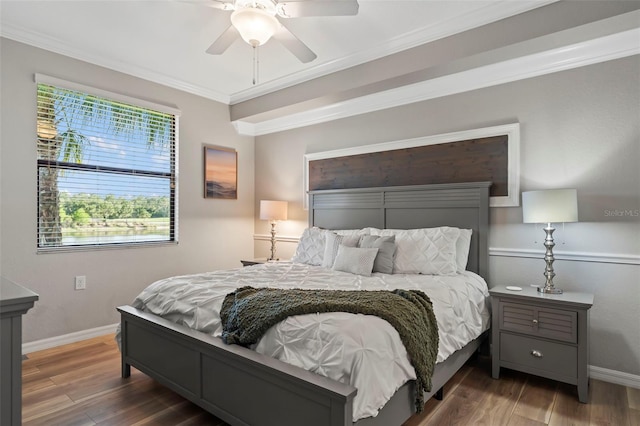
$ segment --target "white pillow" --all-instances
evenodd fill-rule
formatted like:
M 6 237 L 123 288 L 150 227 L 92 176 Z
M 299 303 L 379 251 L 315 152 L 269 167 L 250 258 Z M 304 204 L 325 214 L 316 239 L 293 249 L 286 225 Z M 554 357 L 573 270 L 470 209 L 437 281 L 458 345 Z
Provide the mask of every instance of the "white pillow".
M 302 263 L 317 266 L 322 265 L 324 256 L 325 248 L 326 235 L 329 231 L 315 226 L 305 229 L 300 239 L 294 255 L 291 260 L 293 263 Z M 370 232 L 368 227 L 363 229 L 343 230 L 336 230 L 335 233 L 343 235 L 368 235 Z
M 365 248 L 349 247 L 342 245 L 339 246 L 336 258 L 332 268 L 334 270 L 346 272 L 359 275 L 370 276 L 372 272 L 374 261 L 378 251 L 378 248 Z
M 291 260 L 295 263 L 301 263 L 318 266 L 322 266 L 325 248 L 325 237 L 326 231 L 317 227 L 314 227 L 305 229 L 300 239 L 294 255 Z
M 456 243 L 460 235 L 460 229 L 451 227 L 439 227 L 437 228 L 426 228 L 406 230 L 393 230 L 389 229 L 381 230 L 379 235 L 384 236 L 395 235 L 397 248 L 394 262 L 393 273 L 400 274 L 456 275 L 457 271 Z
M 456 254 L 457 272 L 461 273 L 465 271 L 467 266 L 472 234 L 472 229 L 460 229 L 460 235 L 456 242 Z
M 360 235 L 357 233 L 352 233 L 348 235 L 340 235 L 335 232 L 327 231 L 325 234 L 325 248 L 323 257 L 322 266 L 326 268 L 331 268 L 333 265 L 340 245 L 351 247 L 356 247 L 360 239 Z
M 361 228 L 363 229 L 359 229 L 337 230 L 333 230 L 328 232 L 333 232 L 339 235 L 349 236 L 354 235 L 362 236 L 363 235 L 369 235 L 373 232 L 370 231 L 375 228 Z

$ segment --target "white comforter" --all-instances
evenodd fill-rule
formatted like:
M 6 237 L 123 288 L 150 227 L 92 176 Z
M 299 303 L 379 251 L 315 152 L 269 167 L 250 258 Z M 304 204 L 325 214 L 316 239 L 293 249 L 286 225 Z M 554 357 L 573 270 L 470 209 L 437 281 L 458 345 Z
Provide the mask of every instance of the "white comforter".
M 237 269 L 168 278 L 155 282 L 140 293 L 131 306 L 138 308 L 211 335 L 221 336 L 222 328 L 219 312 L 225 295 L 241 286 L 292 288 L 352 290 L 392 290 L 398 288 L 423 290 L 431 298 L 439 329 L 439 346 L 437 362 L 445 360 L 449 355 L 480 335 L 489 326 L 488 293 L 486 282 L 476 274 L 468 272 L 454 276 L 372 274 L 371 278 L 303 264 L 278 262 Z M 375 416 L 401 385 L 417 377 L 396 330 L 386 321 L 374 316 L 339 313 L 321 313 L 290 317 L 270 329 L 255 347 L 256 351 L 358 388 L 354 403 L 353 420 Z

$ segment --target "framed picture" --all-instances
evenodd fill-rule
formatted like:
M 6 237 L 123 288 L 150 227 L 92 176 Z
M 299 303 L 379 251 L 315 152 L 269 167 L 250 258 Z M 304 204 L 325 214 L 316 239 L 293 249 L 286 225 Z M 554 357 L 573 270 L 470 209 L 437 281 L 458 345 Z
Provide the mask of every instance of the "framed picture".
M 209 145 L 203 145 L 204 171 L 204 198 L 223 199 L 237 199 L 237 153 L 234 149 Z

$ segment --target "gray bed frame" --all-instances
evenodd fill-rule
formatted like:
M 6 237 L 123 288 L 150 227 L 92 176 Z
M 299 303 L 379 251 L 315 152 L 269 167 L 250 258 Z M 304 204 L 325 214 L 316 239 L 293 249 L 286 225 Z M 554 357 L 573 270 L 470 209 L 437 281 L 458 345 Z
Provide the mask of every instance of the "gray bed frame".
M 362 419 L 352 423 L 352 403 L 357 390 L 353 387 L 310 372 L 237 345 L 225 345 L 220 339 L 176 324 L 170 321 L 128 306 L 117 308 L 121 315 L 122 378 L 129 377 L 131 365 L 233 426 L 383 426 L 400 425 L 414 413 L 414 381 L 401 387 L 376 417 Z M 489 182 L 317 191 L 310 192 L 310 225 L 331 229 L 350 229 L 368 227 L 406 229 L 449 225 L 473 230 L 468 269 L 482 275 L 488 282 L 488 238 Z M 433 391 L 425 394 L 425 400 L 441 392 L 442 387 L 477 350 L 486 333 L 449 357 L 445 362 L 437 364 L 433 378 Z

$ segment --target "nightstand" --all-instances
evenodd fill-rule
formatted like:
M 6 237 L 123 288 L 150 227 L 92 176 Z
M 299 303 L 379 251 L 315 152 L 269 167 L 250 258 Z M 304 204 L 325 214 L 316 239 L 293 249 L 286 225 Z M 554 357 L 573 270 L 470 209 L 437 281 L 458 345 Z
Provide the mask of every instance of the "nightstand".
M 586 403 L 588 396 L 589 310 L 593 304 L 593 294 L 567 291 L 560 295 L 539 293 L 536 287 L 524 286 L 521 291 L 508 290 L 505 286 L 498 286 L 490 289 L 492 308 L 492 377 L 498 380 L 501 366 L 571 384 L 577 385 L 579 402 Z
M 266 263 L 268 259 L 264 258 L 257 258 L 259 259 L 245 260 L 241 260 L 242 266 L 244 267 L 249 266 Z

